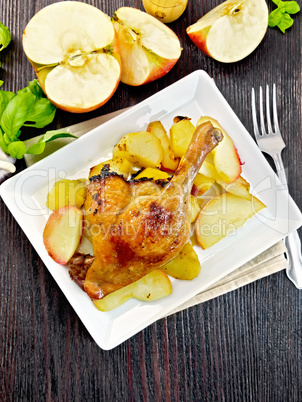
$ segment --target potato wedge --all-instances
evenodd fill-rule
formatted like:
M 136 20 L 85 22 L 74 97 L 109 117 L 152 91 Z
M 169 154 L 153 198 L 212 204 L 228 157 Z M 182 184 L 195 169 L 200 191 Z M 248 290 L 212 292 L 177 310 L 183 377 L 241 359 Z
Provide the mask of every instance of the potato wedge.
M 170 130 L 171 148 L 174 153 L 175 157 L 182 157 L 185 153 L 192 138 L 193 134 L 195 130 L 195 126 L 192 123 L 188 118 L 185 118 L 179 121 L 178 121 L 172 125 Z
M 223 238 L 231 234 L 238 228 L 243 225 L 246 221 L 266 206 L 258 199 L 254 197 L 250 200 L 245 199 L 229 193 L 224 193 L 212 199 L 204 205 L 195 223 L 195 231 L 197 240 L 200 246 L 205 249 L 215 244 Z
M 110 311 L 123 304 L 131 298 L 134 298 L 143 301 L 154 301 L 169 295 L 172 293 L 172 286 L 167 274 L 160 270 L 154 270 L 137 281 L 130 284 L 110 294 L 99 300 L 93 300 L 93 302 L 100 311 Z
M 150 122 L 148 126 L 147 131 L 153 133 L 161 142 L 161 144 L 163 148 L 163 158 L 161 163 L 162 165 L 162 169 L 169 171 L 174 171 L 177 169 L 179 162 L 179 158 L 175 158 L 175 156 L 171 148 L 170 144 L 170 140 L 164 127 L 160 121 L 152 121 L 154 122 Z
M 171 261 L 161 268 L 165 272 L 169 275 L 177 279 L 184 280 L 191 280 L 198 276 L 200 272 L 201 266 L 197 255 L 192 245 L 188 241 L 177 256 Z
M 126 159 L 118 158 L 114 158 L 116 159 L 111 159 L 100 163 L 92 168 L 91 169 L 89 175 L 89 179 L 90 177 L 99 175 L 102 169 L 105 165 L 108 165 L 109 171 L 115 172 L 123 176 L 126 181 L 128 179 L 131 172 L 132 166 L 132 164 Z
M 73 180 L 64 179 L 56 182 L 53 187 L 50 191 L 47 196 L 46 205 L 49 209 L 54 211 L 65 206 L 69 205 L 73 205 L 77 207 L 77 208 L 81 208 L 84 203 L 86 190 L 85 185 L 86 181 L 85 179 Z
M 167 180 L 171 177 L 170 176 L 168 173 L 157 168 L 151 168 L 150 167 L 143 169 L 136 177 L 135 175 L 135 180 L 138 180 L 142 178 L 149 178 L 155 180 L 153 181 L 160 180 Z
M 153 134 L 149 132 L 145 131 L 130 133 L 121 138 L 117 145 L 113 148 L 113 157 L 116 158 L 126 159 L 134 165 L 142 167 L 160 167 L 163 157 L 163 149 L 160 140 Z

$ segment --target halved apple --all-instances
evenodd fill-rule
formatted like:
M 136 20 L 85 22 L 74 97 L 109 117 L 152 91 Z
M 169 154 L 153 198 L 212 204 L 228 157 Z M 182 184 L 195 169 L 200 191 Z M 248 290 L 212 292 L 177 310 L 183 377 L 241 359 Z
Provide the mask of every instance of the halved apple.
M 68 205 L 53 212 L 50 216 L 45 226 L 43 233 L 43 241 L 48 254 L 58 263 L 64 265 L 68 262 L 76 250 L 81 240 L 83 229 L 83 211 L 72 205 Z
M 98 9 L 90 5 L 75 1 L 53 3 L 39 11 L 29 22 L 23 34 L 23 48 L 37 75 L 42 88 L 46 95 L 58 108 L 72 112 L 86 112 L 96 109 L 108 101 L 115 91 L 120 81 L 121 69 L 118 42 L 113 25 L 108 16 Z
M 202 116 L 198 121 L 196 127 L 206 121 L 210 121 L 214 127 L 219 129 L 223 134 L 223 140 L 212 150 L 214 164 L 217 172 L 223 181 L 228 184 L 236 180 L 240 175 L 242 170 L 241 165 L 240 159 L 237 151 L 231 138 L 222 127 L 217 120 L 211 117 L 207 116 Z
M 262 40 L 266 32 L 268 25 L 268 8 L 265 0 L 227 0 L 213 9 L 202 17 L 195 23 L 187 28 L 187 34 L 197 47 L 201 49 L 204 53 L 221 62 L 229 63 L 241 60 L 255 50 Z
M 204 205 L 195 223 L 195 232 L 198 243 L 204 249 L 208 248 L 215 244 L 223 238 L 231 234 L 239 227 L 243 225 L 246 221 L 266 206 L 260 200 L 255 197 L 249 200 L 234 195 L 230 193 L 225 193 L 211 199 L 211 200 Z
M 157 79 L 168 73 L 178 60 L 181 54 L 181 48 L 179 39 L 172 30 L 152 16 L 135 8 L 129 7 L 121 7 L 113 15 L 112 20 L 119 39 L 121 60 L 122 60 L 122 71 L 121 80 L 123 83 L 135 86 L 141 85 Z

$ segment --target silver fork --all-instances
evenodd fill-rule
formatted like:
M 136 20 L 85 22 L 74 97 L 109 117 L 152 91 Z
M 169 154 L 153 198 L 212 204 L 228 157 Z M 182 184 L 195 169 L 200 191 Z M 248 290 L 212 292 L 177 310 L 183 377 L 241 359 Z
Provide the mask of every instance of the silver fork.
M 287 180 L 283 163 L 281 156 L 281 152 L 286 146 L 284 142 L 279 128 L 277 112 L 276 95 L 276 87 L 273 83 L 273 118 L 274 130 L 272 126 L 270 114 L 269 85 L 266 86 L 266 119 L 268 131 L 266 129 L 264 120 L 263 95 L 262 87 L 260 87 L 259 98 L 261 133 L 258 127 L 256 109 L 255 91 L 252 87 L 252 114 L 255 138 L 261 151 L 267 153 L 273 158 L 276 168 L 278 176 L 282 184 L 287 188 Z M 286 270 L 288 278 L 294 283 L 297 288 L 302 289 L 302 267 L 301 244 L 297 231 L 293 231 L 285 238 L 285 242 L 287 249 L 287 253 L 288 265 Z

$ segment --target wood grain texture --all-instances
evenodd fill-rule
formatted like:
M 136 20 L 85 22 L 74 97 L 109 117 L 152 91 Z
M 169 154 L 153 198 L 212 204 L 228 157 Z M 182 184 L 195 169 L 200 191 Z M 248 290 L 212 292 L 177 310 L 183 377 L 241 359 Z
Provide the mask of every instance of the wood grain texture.
M 1 231 L 0 238 L 1 259 L 0 266 L 1 283 L 0 294 L 0 401 L 252 401 L 302 401 L 302 291 L 298 291 L 282 272 L 263 279 L 230 293 L 157 322 L 111 351 L 103 351 L 96 345 L 2 201 L 0 200 Z M 285 35 L 271 28 L 260 45 L 246 60 L 230 65 L 219 63 L 203 55 L 186 36 L 185 28 L 220 2 L 218 0 L 200 1 L 189 0 L 187 9 L 181 19 L 169 25 L 180 38 L 183 48 L 182 57 L 169 74 L 157 81 L 138 89 L 121 84 L 112 99 L 100 109 L 85 115 L 74 115 L 59 111 L 52 127 L 61 127 L 135 104 L 195 70 L 203 69 L 211 76 L 248 131 L 252 132 L 250 101 L 251 86 L 277 83 L 280 126 L 287 145 L 283 155 L 288 174 L 290 192 L 298 205 L 302 207 L 301 68 L 301 14 L 296 15 L 294 26 Z M 21 38 L 27 22 L 41 8 L 54 2 L 50 0 L 0 0 L 0 20 L 9 27 L 13 39 L 11 45 L 0 54 L 1 63 L 0 78 L 5 81 L 2 89 L 15 91 L 23 87 L 35 77 L 32 69 L 23 52 Z M 92 0 L 86 2 L 98 7 L 111 16 L 119 6 L 133 6 L 143 9 L 139 0 Z M 19 171 L 25 168 L 24 161 L 18 161 L 17 167 Z

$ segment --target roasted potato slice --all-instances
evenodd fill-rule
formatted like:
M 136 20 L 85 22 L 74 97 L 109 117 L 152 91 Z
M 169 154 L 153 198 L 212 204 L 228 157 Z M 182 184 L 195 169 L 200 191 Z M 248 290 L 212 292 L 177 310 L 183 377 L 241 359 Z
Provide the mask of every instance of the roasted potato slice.
M 129 177 L 132 168 L 132 164 L 126 159 L 118 158 L 114 158 L 116 159 L 111 159 L 100 163 L 92 168 L 91 169 L 89 174 L 89 178 L 93 176 L 96 176 L 100 174 L 105 165 L 109 165 L 108 166 L 109 171 L 115 172 L 123 176 L 126 181 Z
M 110 311 L 121 305 L 131 298 L 134 298 L 143 301 L 154 301 L 169 295 L 172 293 L 172 285 L 166 273 L 161 270 L 154 270 L 137 281 L 130 284 L 110 294 L 99 300 L 92 300 L 97 308 L 102 311 Z
M 116 158 L 126 159 L 134 165 L 142 167 L 160 167 L 163 157 L 163 149 L 160 140 L 153 134 L 149 132 L 145 131 L 130 133 L 121 138 L 117 145 L 113 148 L 113 157 Z
M 56 210 L 65 206 L 69 205 L 73 205 L 77 207 L 77 208 L 81 208 L 84 203 L 86 190 L 85 187 L 86 179 L 72 180 L 64 179 L 56 182 L 51 190 L 47 196 L 46 206 L 51 210 Z
M 179 121 L 178 121 L 172 125 L 170 130 L 171 148 L 174 153 L 175 157 L 182 157 L 186 152 L 192 138 L 193 134 L 195 130 L 195 126 L 192 123 L 189 118 L 185 118 Z
M 160 180 L 167 180 L 171 177 L 170 176 L 168 173 L 157 168 L 151 168 L 150 167 L 143 169 L 136 177 L 135 175 L 135 180 L 138 180 L 142 178 L 149 178 L 155 180 L 153 181 Z
M 149 132 L 153 133 L 161 142 L 161 144 L 163 148 L 164 153 L 163 154 L 162 164 L 162 168 L 169 171 L 174 171 L 177 169 L 179 162 L 179 158 L 175 158 L 175 156 L 171 148 L 170 144 L 170 140 L 164 127 L 160 121 L 154 121 L 150 123 L 149 124 L 147 130 Z
M 165 272 L 169 275 L 177 279 L 184 280 L 191 280 L 198 276 L 201 268 L 199 260 L 197 255 L 192 245 L 188 241 L 177 256 L 171 261 L 161 268 Z

